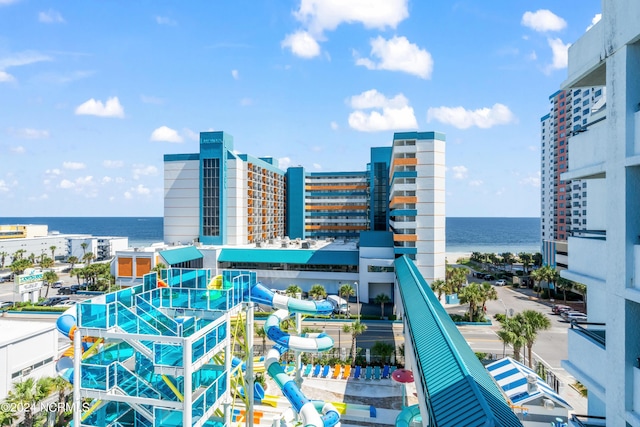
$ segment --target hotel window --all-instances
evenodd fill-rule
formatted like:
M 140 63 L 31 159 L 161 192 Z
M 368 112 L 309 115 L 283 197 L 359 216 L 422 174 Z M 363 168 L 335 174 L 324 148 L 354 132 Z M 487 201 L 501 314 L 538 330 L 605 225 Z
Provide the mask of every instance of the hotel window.
M 202 231 L 204 236 L 220 236 L 220 159 L 203 159 L 202 174 L 202 189 L 203 193 L 202 204 L 202 215 L 203 229 Z
M 594 96 L 597 97 L 601 95 L 602 94 L 602 90 L 601 89 L 597 89 L 599 90 L 595 91 Z

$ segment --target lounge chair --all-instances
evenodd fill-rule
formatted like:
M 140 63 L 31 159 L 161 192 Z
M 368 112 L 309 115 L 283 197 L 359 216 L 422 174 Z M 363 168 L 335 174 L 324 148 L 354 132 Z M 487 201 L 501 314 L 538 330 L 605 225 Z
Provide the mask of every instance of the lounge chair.
M 333 369 L 332 379 L 336 379 L 340 376 L 342 369 L 342 365 L 340 364 L 336 364 Z
M 308 377 L 312 370 L 313 366 L 312 364 L 307 364 L 305 369 L 303 373 L 303 376 Z
M 330 366 L 329 365 L 325 365 L 323 369 L 321 377 L 324 378 L 326 378 L 328 375 L 330 370 Z
M 382 379 L 386 379 L 390 377 L 390 369 L 389 365 L 384 365 L 382 372 Z
M 389 375 L 390 378 L 392 376 L 390 375 L 394 373 L 393 372 L 398 368 L 395 366 L 390 366 Z
M 373 371 L 371 366 L 367 366 L 366 368 L 365 375 L 365 379 L 367 380 L 371 380 L 372 378 L 372 371 Z
M 374 369 L 373 379 L 378 380 L 380 380 L 381 376 L 381 370 L 380 366 L 375 366 Z
M 351 373 L 351 365 L 345 365 L 342 374 L 342 379 L 347 379 L 350 377 Z
M 353 378 L 356 379 L 360 379 L 361 373 L 361 366 L 356 366 L 354 371 L 354 375 Z
M 320 364 L 316 364 L 318 365 L 315 365 L 312 376 L 314 377 L 318 377 L 320 373 L 321 369 L 321 365 Z

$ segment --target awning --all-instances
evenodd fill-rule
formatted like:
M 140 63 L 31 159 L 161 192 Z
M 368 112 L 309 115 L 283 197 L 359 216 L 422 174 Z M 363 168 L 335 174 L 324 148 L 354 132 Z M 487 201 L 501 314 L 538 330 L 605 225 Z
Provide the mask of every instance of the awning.
M 160 256 L 166 261 L 167 265 L 171 266 L 194 260 L 203 258 L 203 254 L 194 246 L 188 246 L 179 248 L 162 251 L 159 252 Z
M 258 248 L 244 249 L 226 248 L 221 251 L 217 262 L 258 263 L 303 264 L 306 265 L 348 265 L 357 266 L 359 262 L 357 250 L 351 251 L 323 250 L 291 249 L 264 249 Z

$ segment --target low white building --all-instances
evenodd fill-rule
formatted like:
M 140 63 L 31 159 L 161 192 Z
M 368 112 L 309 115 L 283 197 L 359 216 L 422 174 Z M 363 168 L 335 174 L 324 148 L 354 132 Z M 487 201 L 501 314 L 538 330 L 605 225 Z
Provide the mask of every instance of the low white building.
M 56 375 L 55 360 L 58 355 L 58 345 L 59 333 L 56 329 L 54 323 L 50 323 L 31 321 L 13 320 L 0 318 L 0 400 L 6 398 L 14 383 L 20 382 L 28 378 L 52 377 Z

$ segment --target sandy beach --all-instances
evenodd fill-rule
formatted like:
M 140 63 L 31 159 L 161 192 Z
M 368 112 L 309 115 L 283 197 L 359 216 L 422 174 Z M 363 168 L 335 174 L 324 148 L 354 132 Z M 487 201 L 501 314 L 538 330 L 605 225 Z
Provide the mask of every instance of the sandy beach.
M 458 259 L 463 258 L 470 258 L 471 254 L 471 252 L 446 252 L 445 255 L 446 262 L 449 264 L 456 264 Z

